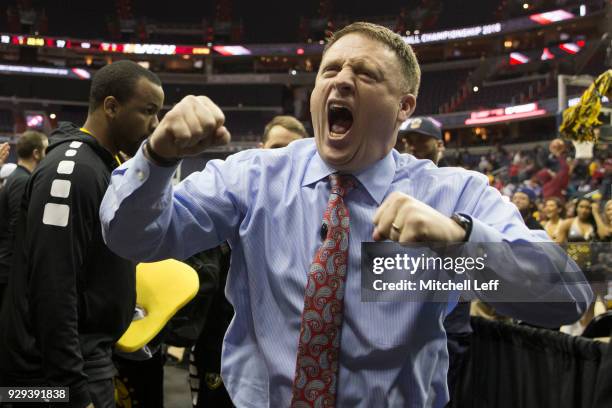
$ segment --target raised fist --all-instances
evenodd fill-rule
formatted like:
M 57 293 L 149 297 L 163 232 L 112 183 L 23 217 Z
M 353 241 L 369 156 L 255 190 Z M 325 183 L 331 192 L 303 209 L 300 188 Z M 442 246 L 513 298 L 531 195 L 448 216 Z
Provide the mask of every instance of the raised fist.
M 166 114 L 151 136 L 150 141 L 150 148 L 159 156 L 165 159 L 175 159 L 199 154 L 207 148 L 211 146 L 228 144 L 230 140 L 230 132 L 224 127 L 225 116 L 218 106 L 207 97 L 190 95 L 185 97 Z

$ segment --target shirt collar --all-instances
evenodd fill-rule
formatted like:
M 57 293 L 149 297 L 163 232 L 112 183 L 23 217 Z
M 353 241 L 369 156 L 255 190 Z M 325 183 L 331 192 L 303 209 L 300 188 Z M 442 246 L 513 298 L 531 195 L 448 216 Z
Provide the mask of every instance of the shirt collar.
M 392 150 L 382 159 L 365 169 L 353 174 L 368 193 L 380 206 L 395 176 L 396 166 Z M 306 186 L 319 181 L 336 172 L 336 170 L 328 165 L 320 156 L 316 150 L 307 167 L 305 175 L 301 186 Z
M 21 169 L 29 175 L 31 175 L 31 171 L 27 168 L 19 164 L 18 163 L 15 169 L 19 168 Z

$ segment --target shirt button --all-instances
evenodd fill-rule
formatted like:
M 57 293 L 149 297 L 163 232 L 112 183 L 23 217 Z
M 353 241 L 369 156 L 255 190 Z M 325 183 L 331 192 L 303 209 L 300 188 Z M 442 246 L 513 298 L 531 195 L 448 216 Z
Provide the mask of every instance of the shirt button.
M 145 176 L 143 171 L 138 169 L 136 173 L 139 180 L 140 181 L 144 181 Z

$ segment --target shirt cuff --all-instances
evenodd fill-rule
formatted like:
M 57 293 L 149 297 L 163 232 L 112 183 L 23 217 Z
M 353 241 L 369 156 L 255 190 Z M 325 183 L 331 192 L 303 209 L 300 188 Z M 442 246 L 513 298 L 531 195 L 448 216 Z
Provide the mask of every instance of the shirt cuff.
M 169 182 L 180 163 L 179 161 L 173 166 L 160 166 L 148 159 L 144 153 L 144 142 L 133 158 L 129 160 L 113 171 L 113 175 L 124 175 L 124 182 L 130 185 L 132 189 L 137 188 L 146 183 L 155 185 L 157 190 L 161 186 Z
M 467 242 L 502 242 L 503 240 L 501 234 L 497 230 L 490 226 L 482 222 L 468 214 L 460 213 L 463 216 L 471 220 L 472 224 L 471 232 Z

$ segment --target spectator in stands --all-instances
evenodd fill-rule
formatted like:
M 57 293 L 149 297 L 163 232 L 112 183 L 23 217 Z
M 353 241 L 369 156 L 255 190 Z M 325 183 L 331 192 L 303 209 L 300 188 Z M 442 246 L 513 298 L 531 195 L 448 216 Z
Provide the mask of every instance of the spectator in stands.
M 517 207 L 526 225 L 530 229 L 543 229 L 542 225 L 532 217 L 536 207 L 535 204 L 536 197 L 535 192 L 527 187 L 520 187 L 514 194 L 512 197 L 512 201 Z
M 184 258 L 228 239 L 232 245 L 231 270 L 226 291 L 236 313 L 224 340 L 222 375 L 235 406 L 312 406 L 314 397 L 327 406 L 361 406 L 443 407 L 448 400 L 446 382 L 447 352 L 441 320 L 446 310 L 438 304 L 403 302 L 362 302 L 359 275 L 361 246 L 363 241 L 428 242 L 495 242 L 540 241 L 542 237 L 526 228 L 514 206 L 502 200 L 481 175 L 457 169 L 442 169 L 393 151 L 399 127 L 414 111 L 420 74 L 418 64 L 410 47 L 398 35 L 385 28 L 369 23 L 352 23 L 334 35 L 327 44 L 311 98 L 314 138 L 294 142 L 278 153 L 255 149 L 213 162 L 172 189 L 170 179 L 181 158 L 230 141 L 221 109 L 206 97 L 186 97 L 170 111 L 138 153 L 115 172 L 99 211 L 107 244 L 121 256 L 137 260 Z M 567 302 L 541 302 L 537 308 L 525 303 L 498 303 L 500 314 L 521 315 L 535 323 L 554 325 L 577 319 L 593 296 L 586 287 L 567 285 Z M 522 257 L 520 262 L 540 274 L 540 252 Z M 503 275 L 505 269 L 490 258 L 489 268 Z M 516 290 L 524 289 L 521 279 Z M 559 269 L 548 271 L 560 276 Z
M 509 198 L 513 196 L 517 188 L 517 184 L 515 182 L 517 179 L 516 175 L 515 177 L 510 177 L 509 181 L 507 178 L 501 177 L 498 178 L 501 182 L 500 188 L 498 188 L 504 196 L 509 197 Z
M 583 194 L 591 190 L 589 181 L 591 176 L 589 171 L 590 163 L 583 159 L 576 159 L 571 163 L 570 168 L 570 182 L 568 188 L 568 196 L 572 196 L 576 194 Z
M 157 114 L 162 106 L 164 94 L 158 77 L 134 62 L 125 60 L 108 65 L 96 72 L 91 83 L 88 117 L 83 127 L 64 122 L 54 131 L 46 157 L 32 174 L 27 185 L 20 214 L 9 286 L 0 318 L 0 386 L 69 386 L 70 406 L 114 407 L 114 389 L 112 380 L 115 370 L 111 358 L 111 348 L 131 323 L 135 304 L 135 264 L 110 252 L 103 242 L 98 210 L 112 170 L 119 164 L 117 154 L 122 151 L 131 156 L 158 124 Z
M 576 216 L 576 211 L 578 198 L 574 198 L 574 199 L 569 200 L 565 203 L 564 208 L 565 206 L 565 218 L 572 218 Z
M 287 146 L 292 141 L 304 138 L 309 137 L 308 133 L 301 122 L 294 117 L 285 115 L 274 117 L 265 127 L 261 142 L 259 143 L 259 147 L 267 149 L 273 149 Z
M 6 180 L 5 186 L 0 192 L 0 308 L 2 304 L 5 290 L 8 281 L 9 271 L 12 259 L 14 238 L 22 197 L 24 193 L 26 184 L 32 172 L 44 157 L 48 142 L 46 134 L 34 131 L 27 131 L 19 136 L 16 146 L 17 160 L 17 167 Z
M 604 201 L 612 199 L 612 157 L 608 157 L 610 158 L 605 159 L 603 165 L 603 172 L 604 174 L 598 190 L 602 193 L 602 200 Z
M 492 165 L 489 161 L 485 155 L 481 156 L 480 161 L 478 165 L 478 169 L 481 173 L 485 173 L 489 172 L 493 170 L 493 166 Z
M 398 135 L 402 140 L 404 145 L 404 152 L 411 154 L 420 159 L 428 159 L 440 167 L 444 167 L 446 163 L 441 163 L 445 149 L 440 126 L 433 119 L 426 117 L 418 117 L 409 119 L 401 125 Z
M 538 184 L 537 176 L 534 174 L 532 177 L 524 181 L 523 185 L 533 191 L 536 197 L 540 197 L 542 190 L 542 189 L 539 183 Z
M 592 164 L 589 169 L 589 173 L 591 178 L 591 189 L 593 190 L 598 188 L 604 178 L 606 174 L 606 170 L 601 160 L 596 160 L 591 163 Z
M 543 147 L 541 146 L 537 146 L 534 151 L 534 157 L 538 168 L 542 168 L 547 167 L 547 165 L 549 158 L 549 151 Z
M 568 243 L 567 250 L 572 256 L 575 262 L 584 270 L 590 272 L 593 260 L 593 254 L 591 246 L 586 247 L 581 243 L 587 243 L 598 240 L 598 231 L 592 211 L 592 200 L 585 197 L 575 200 L 575 216 L 567 219 L 560 223 L 557 235 L 555 241 L 559 243 Z M 588 325 L 594 316 L 595 300 L 580 319 L 572 324 L 561 327 L 561 332 L 573 335 L 580 335 Z M 603 295 L 601 286 L 596 282 L 592 282 L 591 284 L 596 295 Z M 589 277 L 594 276 L 589 273 Z
M 596 224 L 599 237 L 602 241 L 608 241 L 612 240 L 612 200 L 608 200 L 604 206 L 603 214 L 600 213 L 599 202 L 594 201 L 592 205 L 592 211 L 594 219 Z
M 544 199 L 555 197 L 562 199 L 564 198 L 564 192 L 568 185 L 569 179 L 569 166 L 567 162 L 565 144 L 561 139 L 554 139 L 549 146 L 549 150 L 556 160 L 557 168 L 556 172 L 546 167 L 538 172 L 538 177 L 542 187 L 542 193 Z
M 588 242 L 596 240 L 598 237 L 597 229 L 594 217 L 592 211 L 592 201 L 588 198 L 582 197 L 576 203 L 576 208 L 575 210 L 576 216 L 563 220 L 560 224 L 557 232 L 556 241 L 560 243 L 569 242 Z
M 523 163 L 523 166 L 519 172 L 518 176 L 518 180 L 519 182 L 523 182 L 530 179 L 531 177 L 535 172 L 535 164 L 534 160 L 530 157 L 526 157 Z
M 561 224 L 564 219 L 564 215 L 565 211 L 562 202 L 556 197 L 545 200 L 544 208 L 544 212 L 546 219 L 542 224 L 546 232 L 551 239 L 555 240 L 558 235 L 558 230 Z

